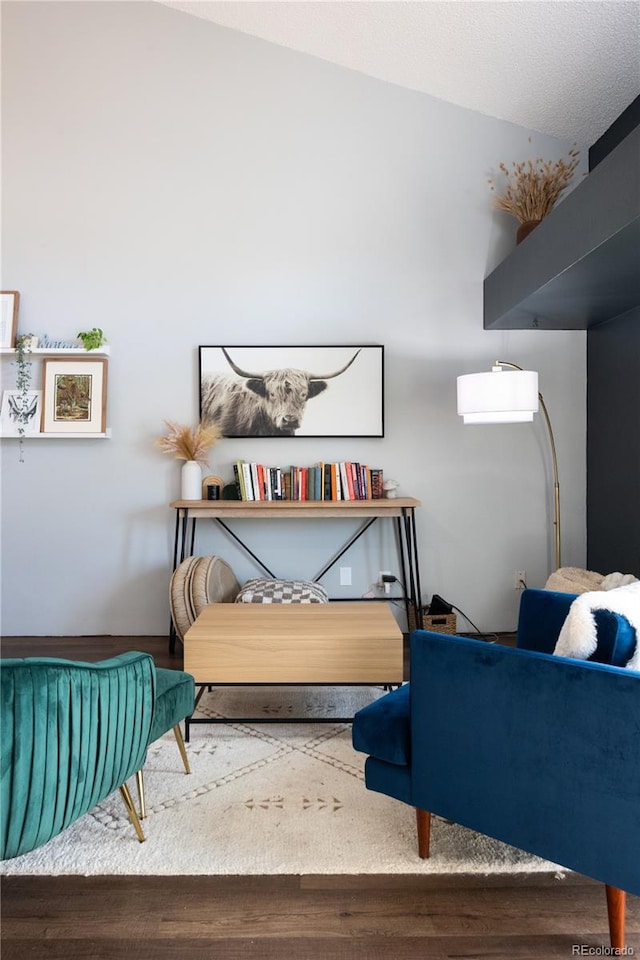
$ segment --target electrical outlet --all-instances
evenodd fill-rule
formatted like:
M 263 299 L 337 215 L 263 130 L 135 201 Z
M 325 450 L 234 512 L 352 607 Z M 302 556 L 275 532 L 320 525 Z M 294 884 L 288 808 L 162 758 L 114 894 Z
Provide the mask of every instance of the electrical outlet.
M 378 587 L 382 589 L 386 595 L 390 595 L 391 591 L 391 584 L 396 581 L 396 577 L 389 571 L 379 571 L 379 578 Z
M 519 591 L 525 589 L 526 583 L 526 571 L 522 570 L 515 570 L 514 573 L 514 590 Z
M 340 586 L 352 586 L 352 567 L 340 567 Z

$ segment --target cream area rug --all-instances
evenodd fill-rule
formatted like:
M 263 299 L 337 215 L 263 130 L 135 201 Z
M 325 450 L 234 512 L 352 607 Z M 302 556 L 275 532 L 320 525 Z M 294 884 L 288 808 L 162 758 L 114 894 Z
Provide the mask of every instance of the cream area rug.
M 251 875 L 274 874 L 498 874 L 560 872 L 556 866 L 436 817 L 432 825 L 431 857 L 423 862 L 418 858 L 414 809 L 364 788 L 364 755 L 353 751 L 349 723 L 231 723 L 192 726 L 188 750 L 192 773 L 186 776 L 172 732 L 150 747 L 145 772 L 148 817 L 143 823 L 147 841 L 139 845 L 118 791 L 45 846 L 2 864 L 5 875 Z M 327 716 L 345 717 L 383 693 L 382 688 L 266 687 L 260 688 L 223 688 L 204 695 L 198 711 L 199 716 L 277 718 Z M 135 798 L 135 781 L 129 783 Z

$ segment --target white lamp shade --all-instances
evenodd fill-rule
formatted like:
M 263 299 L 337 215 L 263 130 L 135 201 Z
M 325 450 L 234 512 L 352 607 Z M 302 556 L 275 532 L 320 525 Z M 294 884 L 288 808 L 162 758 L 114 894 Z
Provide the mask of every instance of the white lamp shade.
M 462 416 L 464 424 L 476 424 L 522 422 L 533 420 L 533 414 L 539 410 L 538 377 L 537 372 L 523 370 L 509 371 L 499 368 L 489 372 L 466 375 L 457 378 L 457 398 L 458 414 Z

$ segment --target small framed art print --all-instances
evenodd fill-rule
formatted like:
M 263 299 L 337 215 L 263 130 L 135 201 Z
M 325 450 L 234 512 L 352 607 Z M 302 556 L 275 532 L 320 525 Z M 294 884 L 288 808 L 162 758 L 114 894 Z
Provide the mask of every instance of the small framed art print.
M 3 436 L 31 436 L 40 432 L 42 403 L 42 390 L 29 390 L 24 392 L 13 389 L 14 390 L 3 390 L 0 414 L 0 428 Z
M 104 433 L 106 429 L 107 361 L 99 358 L 73 360 L 56 358 L 44 360 L 43 403 L 42 429 L 44 433 Z
M 20 295 L 18 291 L 0 291 L 0 348 L 14 348 L 16 344 L 19 303 L 19 299 Z

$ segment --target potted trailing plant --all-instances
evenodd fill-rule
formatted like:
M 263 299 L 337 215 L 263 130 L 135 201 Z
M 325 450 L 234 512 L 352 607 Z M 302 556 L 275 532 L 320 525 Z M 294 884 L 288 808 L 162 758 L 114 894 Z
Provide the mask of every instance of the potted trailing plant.
M 580 154 L 578 150 L 570 149 L 567 158 L 548 162 L 539 157 L 534 161 L 512 162 L 510 169 L 504 163 L 500 163 L 499 168 L 506 179 L 506 187 L 503 193 L 496 194 L 494 202 L 496 208 L 514 216 L 520 224 L 515 241 L 519 244 L 551 211 L 563 192 L 573 180 L 579 161 Z M 492 191 L 497 190 L 494 181 L 490 179 L 489 183 Z
M 29 399 L 28 394 L 31 388 L 32 370 L 32 362 L 29 355 L 33 348 L 33 344 L 37 342 L 32 332 L 17 336 L 15 346 L 16 355 L 15 362 L 17 368 L 16 385 L 17 399 L 15 416 L 19 438 L 19 462 L 24 462 L 23 440 L 25 435 L 28 417 Z
M 89 351 L 98 349 L 106 343 L 107 339 L 101 328 L 93 327 L 91 330 L 78 332 L 77 336 L 82 342 L 86 350 Z
M 185 461 L 181 473 L 181 500 L 202 500 L 202 466 L 207 465 L 207 455 L 214 445 L 218 442 L 222 435 L 218 427 L 208 423 L 199 422 L 196 428 L 180 425 L 172 421 L 164 421 L 169 431 L 167 435 L 157 440 L 158 447 L 176 459 Z

